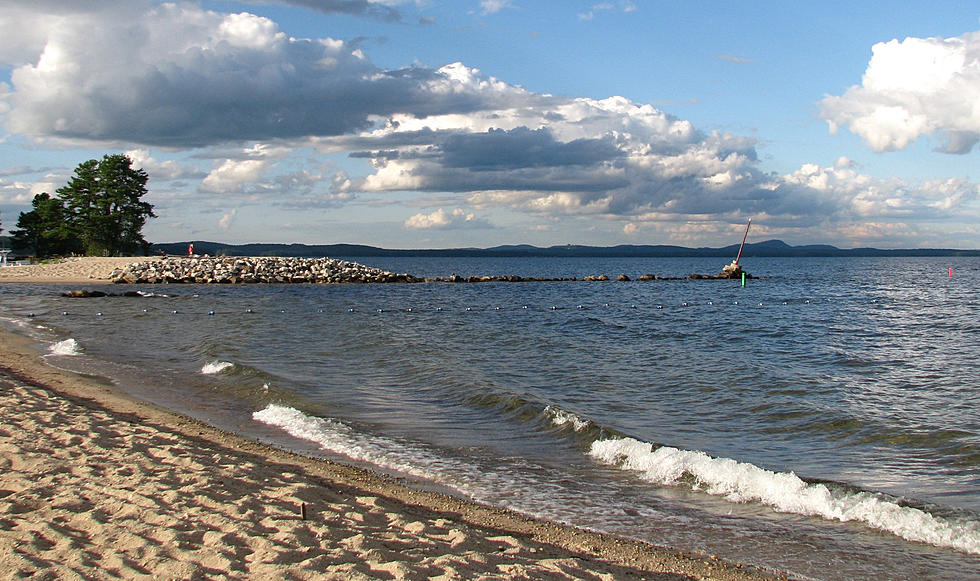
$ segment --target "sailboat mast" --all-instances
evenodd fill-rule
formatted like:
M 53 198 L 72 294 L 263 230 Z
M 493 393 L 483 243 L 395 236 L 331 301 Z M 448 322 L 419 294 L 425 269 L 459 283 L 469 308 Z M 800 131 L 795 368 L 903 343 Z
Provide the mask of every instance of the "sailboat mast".
M 736 258 L 733 264 L 738 265 L 744 246 L 751 223 L 751 218 L 749 218 L 743 238 Z

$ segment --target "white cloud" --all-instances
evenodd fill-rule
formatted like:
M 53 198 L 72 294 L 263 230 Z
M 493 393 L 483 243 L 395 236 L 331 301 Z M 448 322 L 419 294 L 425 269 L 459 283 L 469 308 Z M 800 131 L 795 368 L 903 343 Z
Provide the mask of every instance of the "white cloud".
M 146 171 L 152 181 L 161 180 L 173 180 L 185 178 L 200 178 L 205 176 L 196 167 L 183 166 L 174 160 L 159 160 L 152 156 L 149 150 L 144 148 L 130 149 L 124 153 L 132 160 L 134 168 L 140 168 Z
M 405 221 L 404 226 L 408 229 L 452 229 L 466 226 L 479 227 L 487 227 L 488 224 L 482 220 L 478 220 L 474 213 L 466 213 L 463 209 L 457 208 L 449 212 L 440 208 L 429 214 L 421 213 L 414 215 Z
M 18 59 L 12 74 L 4 123 L 10 131 L 41 139 L 118 141 L 146 145 L 193 147 L 237 141 L 339 135 L 372 127 L 377 120 L 398 114 L 421 117 L 452 112 L 465 115 L 506 101 L 518 106 L 528 93 L 484 76 L 457 77 L 453 66 L 435 70 L 418 67 L 385 71 L 371 64 L 356 45 L 333 39 L 291 39 L 272 20 L 249 14 L 222 14 L 186 4 L 162 4 L 140 14 L 117 18 L 113 13 L 38 21 L 38 34 L 19 40 Z M 0 22 L 13 27 L 9 16 L 0 16 Z
M 240 192 L 246 185 L 259 182 L 263 173 L 267 170 L 271 162 L 264 160 L 247 159 L 238 161 L 227 159 L 217 168 L 208 174 L 203 180 L 201 184 L 202 191 L 214 193 L 221 193 Z
M 222 216 L 219 220 L 218 224 L 219 228 L 223 231 L 228 231 L 230 228 L 237 214 L 237 208 L 230 211 Z
M 358 186 L 365 191 L 455 192 L 465 195 L 466 204 L 479 209 L 502 207 L 542 217 L 582 215 L 624 220 L 624 224 L 639 216 L 660 216 L 664 220 L 700 218 L 739 222 L 745 217 L 765 213 L 784 226 L 807 227 L 817 221 L 858 219 L 878 215 L 907 217 L 917 212 L 930 217 L 962 210 L 977 199 L 976 185 L 965 181 L 912 183 L 879 179 L 859 173 L 850 158 L 838 158 L 830 169 L 810 163 L 790 175 L 776 176 L 761 171 L 753 139 L 722 133 L 703 133 L 684 120 L 674 118 L 653 107 L 617 97 L 600 100 L 539 97 L 533 107 L 517 107 L 462 114 L 433 115 L 423 118 L 395 114 L 386 125 L 360 135 L 323 141 L 333 147 L 363 149 L 356 156 L 370 158 L 373 170 Z M 499 83 L 457 63 L 448 77 L 465 86 L 480 84 L 495 88 Z
M 482 14 L 484 15 L 496 13 L 503 9 L 511 6 L 511 0 L 481 0 L 480 5 Z
M 21 182 L 10 182 L 0 181 L 0 203 L 7 204 L 27 205 L 31 203 L 34 195 L 34 184 L 29 184 Z M 8 215 L 5 219 L 9 226 L 12 226 L 16 220 L 12 220 Z
M 542 97 L 534 108 L 519 107 L 489 111 L 474 115 L 435 115 L 422 119 L 396 115 L 388 125 L 347 142 L 368 149 L 375 171 L 362 182 L 365 191 L 388 191 L 469 192 L 468 203 L 483 207 L 498 204 L 534 213 L 588 214 L 609 213 L 626 216 L 660 207 L 665 211 L 692 212 L 703 206 L 723 211 L 755 203 L 747 195 L 763 178 L 757 168 L 753 140 L 720 133 L 702 134 L 687 121 L 676 119 L 648 105 L 639 105 L 619 96 L 602 100 L 549 98 Z M 455 78 L 471 83 L 477 72 L 455 70 Z M 687 198 L 691 203 L 679 203 L 676 198 Z
M 34 62 L 44 48 L 48 31 L 53 29 L 78 23 L 84 26 L 93 24 L 92 15 L 114 13 L 120 18 L 125 18 L 143 11 L 150 4 L 146 0 L 39 0 L 27 2 L 20 0 L 0 0 L 0 64 L 4 64 L 17 66 L 27 62 Z
M 812 164 L 806 164 L 796 171 L 783 177 L 783 183 L 790 186 L 797 186 L 822 196 L 832 205 L 837 218 L 846 220 L 861 219 L 901 218 L 908 219 L 916 218 L 925 219 L 954 215 L 968 210 L 971 205 L 980 199 L 980 185 L 961 179 L 932 180 L 919 183 L 909 183 L 897 178 L 881 179 L 858 173 L 846 158 L 841 158 L 833 168 L 825 168 Z
M 618 9 L 625 13 L 629 13 L 636 10 L 636 5 L 631 2 L 628 1 L 615 4 L 611 2 L 603 2 L 592 5 L 589 11 L 577 14 L 580 20 L 591 21 L 600 13 L 614 11 Z
M 246 13 L 228 14 L 202 9 L 198 4 L 80 3 L 86 10 L 58 13 L 54 0 L 38 0 L 38 12 L 1 0 L 0 7 L 18 7 L 0 14 L 0 54 L 14 66 L 9 87 L 0 87 L 0 117 L 10 131 L 42 141 L 51 139 L 129 144 L 127 153 L 156 180 L 201 179 L 197 193 L 248 196 L 288 210 L 343 206 L 361 195 L 364 206 L 395 205 L 428 208 L 403 223 L 409 229 L 493 227 L 467 210 L 434 208 L 460 205 L 485 215 L 499 208 L 527 215 L 557 232 L 563 223 L 604 224 L 619 236 L 657 231 L 694 238 L 728 234 L 727 226 L 744 222 L 744 217 L 766 215 L 773 234 L 871 218 L 883 224 L 917 224 L 915 220 L 976 215 L 977 185 L 959 179 L 912 183 L 861 175 L 853 161 L 841 157 L 830 168 L 811 163 L 790 174 L 777 176 L 761 169 L 753 138 L 704 131 L 651 105 L 616 96 L 604 99 L 572 98 L 533 93 L 458 62 L 435 69 L 418 66 L 389 70 L 375 67 L 354 41 L 289 38 L 273 20 Z M 822 115 L 833 125 L 847 126 L 878 150 L 902 148 L 924 134 L 942 135 L 948 151 L 968 151 L 980 133 L 976 34 L 952 39 L 914 39 L 877 45 L 862 86 L 823 101 Z M 158 161 L 152 152 L 200 148 L 190 159 L 214 161 L 210 173 L 172 161 Z M 344 0 L 291 0 L 314 9 L 343 10 Z M 354 158 L 342 171 L 321 156 L 347 154 Z M 634 9 L 633 3 L 595 4 L 592 11 Z M 18 30 L 13 14 L 30 17 L 31 32 Z M 399 4 L 350 1 L 351 10 Z M 509 2 L 482 5 L 487 10 L 502 10 Z
M 876 44 L 872 49 L 873 54 L 862 80 L 862 85 L 849 88 L 842 96 L 828 96 L 821 101 L 821 117 L 829 123 L 832 133 L 842 125 L 861 137 L 869 148 L 878 152 L 904 149 L 924 135 L 937 135 L 942 141 L 941 150 L 948 153 L 967 153 L 980 141 L 980 32 L 972 32 L 955 38 L 909 38 Z

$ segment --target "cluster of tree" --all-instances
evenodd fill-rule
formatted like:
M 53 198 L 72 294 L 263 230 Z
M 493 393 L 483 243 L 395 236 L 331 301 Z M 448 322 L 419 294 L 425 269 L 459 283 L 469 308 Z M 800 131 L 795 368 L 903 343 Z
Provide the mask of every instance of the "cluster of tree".
M 142 236 L 142 229 L 148 217 L 155 217 L 153 206 L 141 199 L 147 192 L 146 185 L 148 177 L 143 169 L 134 169 L 128 155 L 104 155 L 102 161 L 90 160 L 79 164 L 66 186 L 57 189 L 55 197 L 46 192 L 36 195 L 32 202 L 33 210 L 21 213 L 17 223 L 18 230 L 11 231 L 14 248 L 33 248 L 36 256 L 79 254 L 99 256 L 132 255 L 141 252 L 147 255 L 150 245 Z

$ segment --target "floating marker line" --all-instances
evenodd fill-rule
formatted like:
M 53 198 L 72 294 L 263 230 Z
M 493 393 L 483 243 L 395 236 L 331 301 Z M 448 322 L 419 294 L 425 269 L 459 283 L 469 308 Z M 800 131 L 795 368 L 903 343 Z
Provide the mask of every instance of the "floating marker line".
M 644 304 L 633 303 L 618 305 L 603 303 L 592 305 L 584 303 L 576 303 L 565 306 L 555 304 L 545 307 L 537 307 L 526 304 L 510 307 L 497 305 L 477 306 L 469 306 L 449 309 L 438 305 L 428 312 L 448 313 L 494 312 L 520 310 L 532 312 L 563 311 L 567 310 L 586 311 L 601 308 L 609 308 L 614 310 L 652 309 L 660 311 L 695 307 L 699 305 L 715 306 L 715 301 L 708 300 L 702 303 L 687 301 L 666 305 L 662 303 Z M 205 311 L 187 311 L 176 309 L 153 310 L 157 315 L 167 312 L 171 315 L 192 316 L 207 316 L 211 317 L 230 314 L 242 311 L 218 311 L 213 309 Z M 764 301 L 750 304 L 762 307 L 779 304 L 786 305 L 793 304 L 810 305 L 817 299 L 783 299 L 768 303 Z M 367 310 L 381 314 L 394 312 L 414 313 L 420 310 L 415 307 L 393 308 L 375 307 Z M 103 311 L 81 313 L 65 310 L 60 312 L 61 316 L 83 317 L 88 316 L 101 317 L 114 315 Z M 354 313 L 361 312 L 357 307 L 351 306 L 343 310 L 335 311 L 329 308 L 319 307 L 310 310 L 320 314 L 341 312 Z M 863 303 L 869 305 L 878 305 L 883 303 L 877 298 L 869 298 Z M 734 306 L 745 306 L 745 301 L 735 300 L 728 304 Z M 266 313 L 288 314 L 286 309 L 275 309 Z M 142 308 L 138 314 L 152 314 L 148 308 Z M 250 314 L 257 312 L 252 308 L 247 308 L 243 311 Z M 37 317 L 36 313 L 24 313 L 27 318 Z M 827 303 L 835 302 L 833 298 L 824 298 Z

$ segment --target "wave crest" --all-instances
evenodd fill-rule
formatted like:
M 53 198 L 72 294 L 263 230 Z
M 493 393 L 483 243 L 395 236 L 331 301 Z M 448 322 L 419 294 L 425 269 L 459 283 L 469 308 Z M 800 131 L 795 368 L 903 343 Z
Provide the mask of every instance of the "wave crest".
M 908 540 L 957 549 L 972 554 L 980 554 L 980 522 L 967 519 L 946 519 L 917 508 L 902 505 L 882 494 L 834 490 L 821 483 L 808 483 L 793 473 L 776 473 L 754 465 L 725 458 L 713 458 L 700 451 L 690 451 L 664 446 L 655 448 L 652 444 L 629 438 L 598 440 L 592 444 L 589 455 L 602 463 L 641 473 L 643 479 L 656 484 L 673 486 L 687 484 L 692 488 L 739 503 L 758 502 L 779 511 L 817 517 L 844 522 L 855 521 L 896 535 Z
M 234 363 L 217 360 L 206 364 L 201 368 L 201 373 L 205 375 L 212 375 L 220 373 L 225 370 L 234 367 Z
M 582 418 L 576 414 L 563 409 L 557 406 L 551 405 L 547 405 L 544 410 L 545 414 L 549 417 L 555 426 L 570 426 L 576 432 L 580 432 L 592 426 L 594 422 Z
M 71 338 L 58 342 L 57 342 L 49 346 L 49 350 L 52 355 L 71 356 L 77 356 L 82 354 L 81 347 L 75 339 Z

